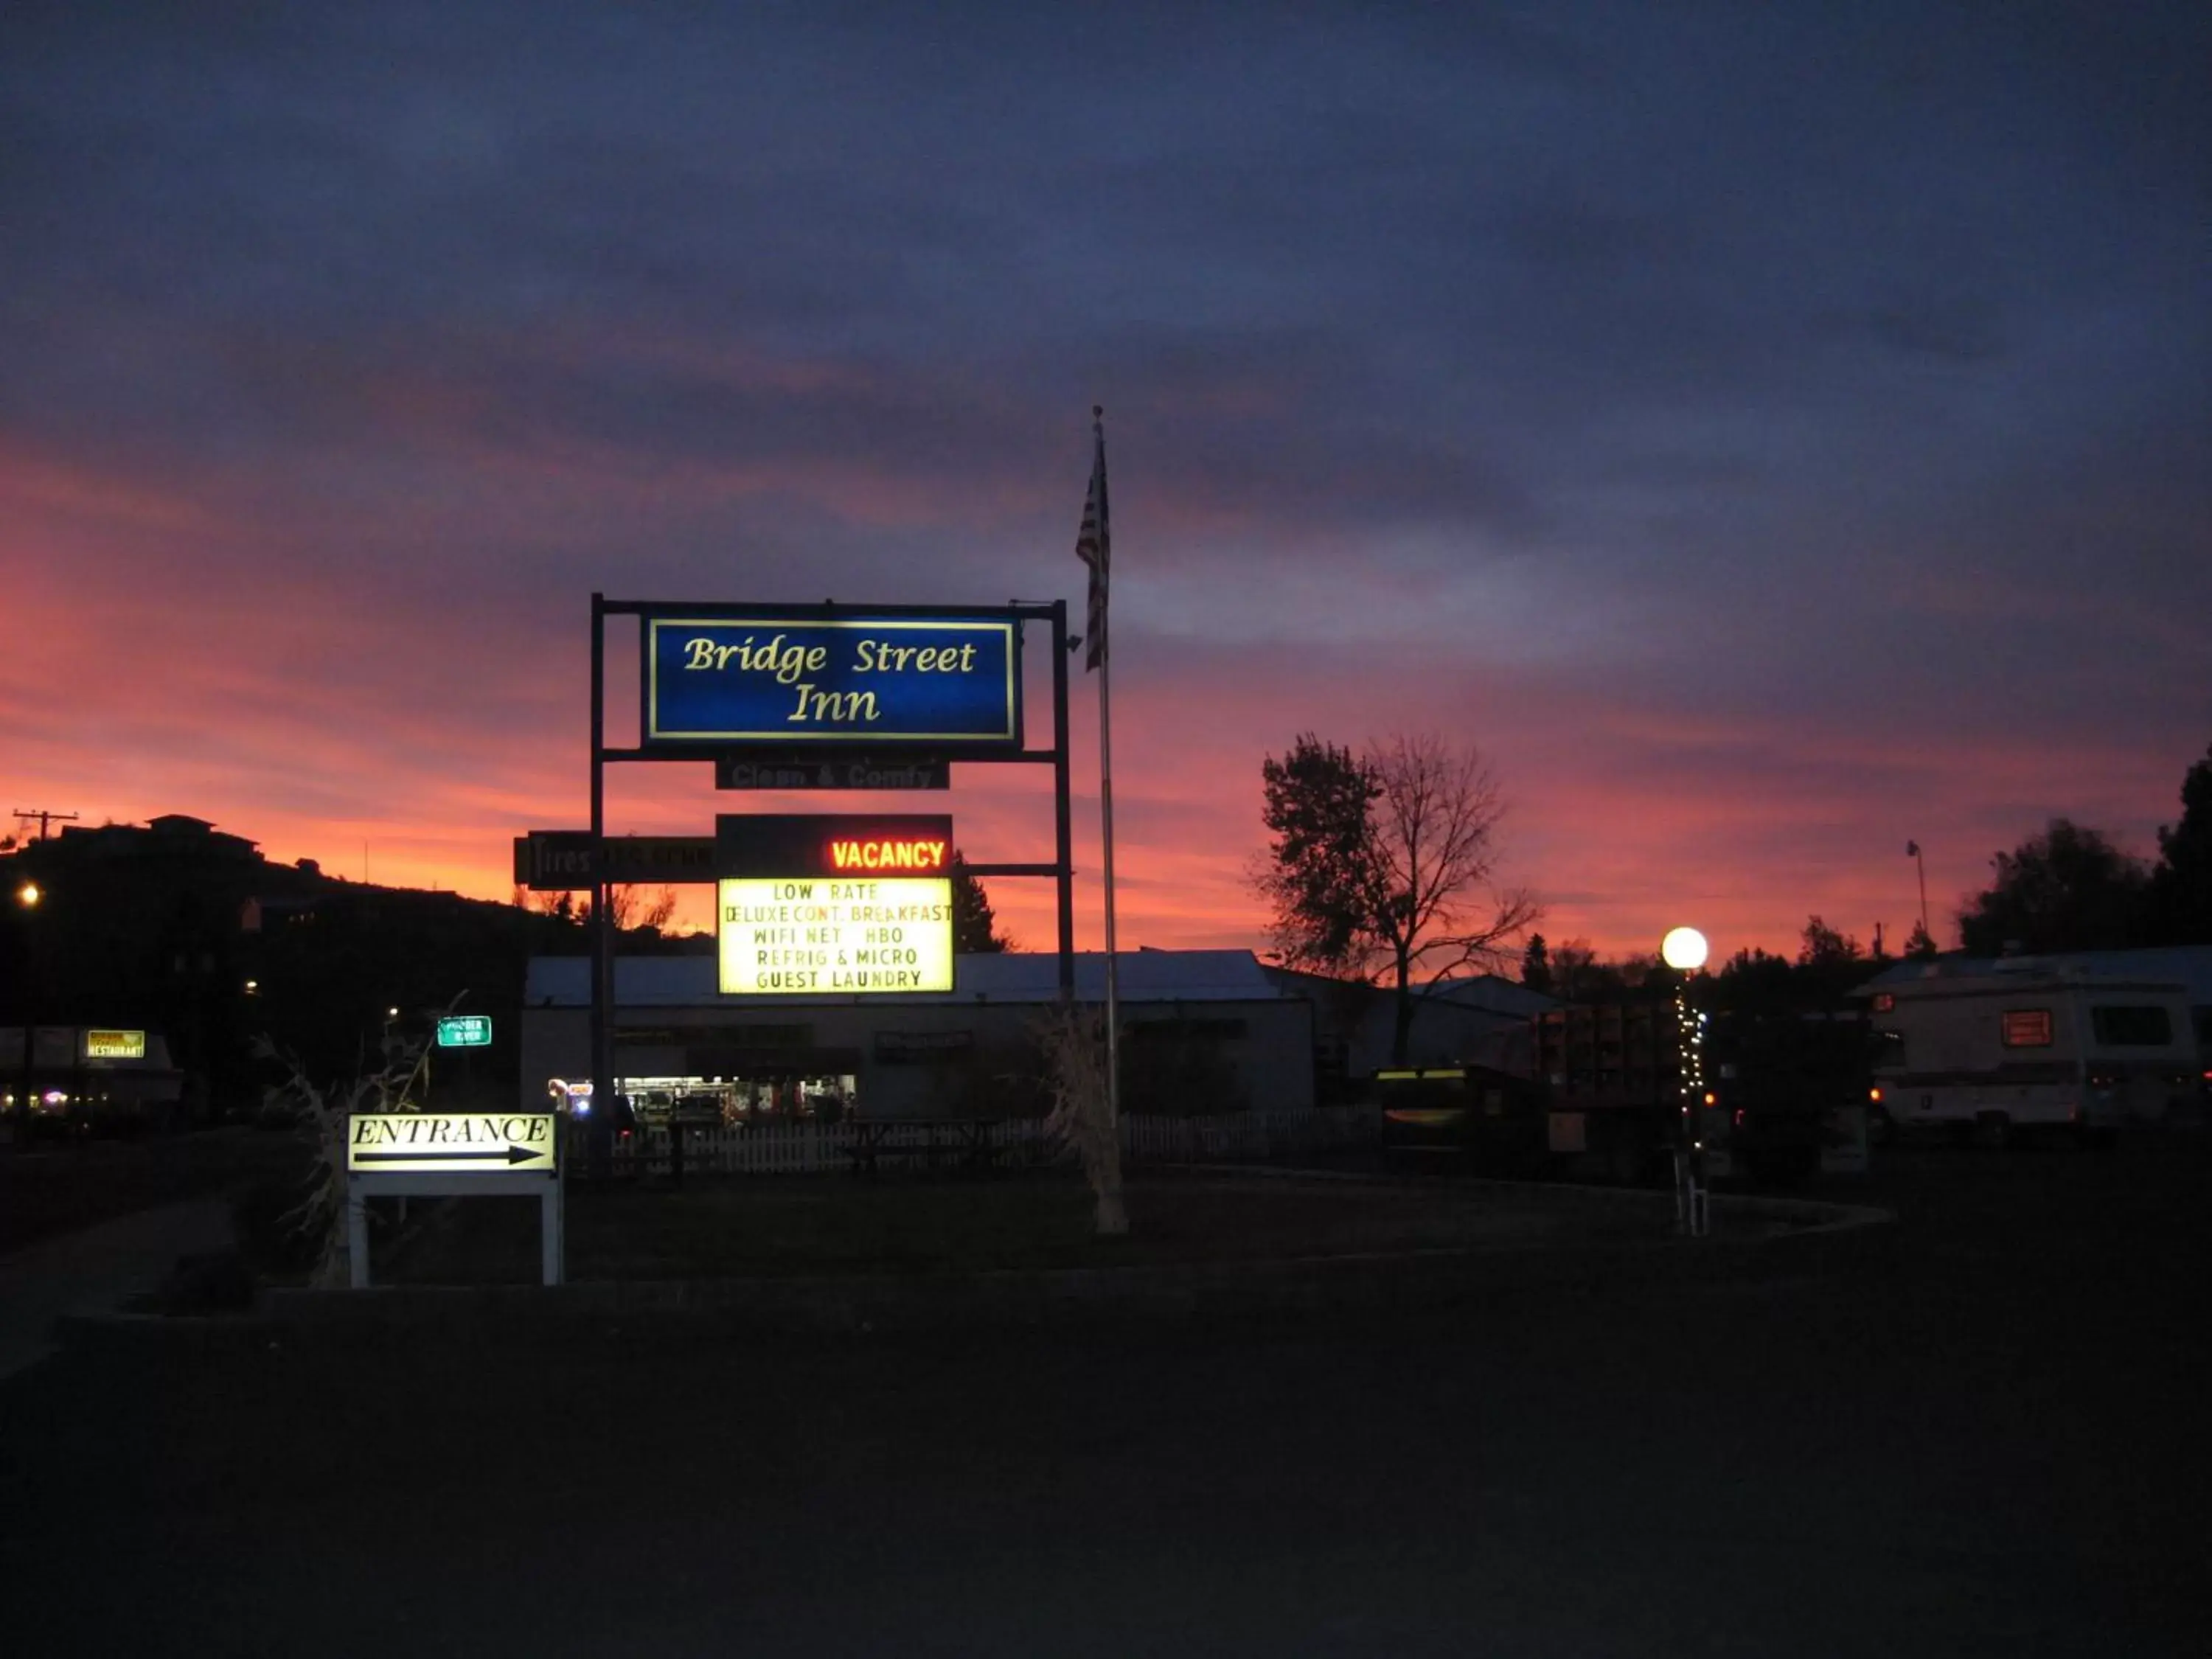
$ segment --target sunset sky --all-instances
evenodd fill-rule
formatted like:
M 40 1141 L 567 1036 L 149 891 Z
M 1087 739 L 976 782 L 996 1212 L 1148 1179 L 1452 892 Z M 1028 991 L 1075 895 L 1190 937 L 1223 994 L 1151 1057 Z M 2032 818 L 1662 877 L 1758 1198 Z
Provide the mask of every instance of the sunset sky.
M 1124 946 L 1261 945 L 1260 764 L 1306 729 L 1341 743 L 1428 731 L 1482 747 L 1510 796 L 1500 873 L 1545 897 L 1547 938 L 1645 952 L 1678 921 L 1734 949 L 1792 950 L 1807 915 L 1899 945 L 1917 915 L 1916 838 L 1939 939 L 1996 852 L 2068 814 L 2148 854 L 2212 727 L 2212 7 L 1796 0 L 1762 4 L 894 6 L 78 3 L 27 0 L 0 17 L 0 805 L 127 821 L 183 811 L 346 876 L 507 896 L 512 836 L 586 821 L 589 597 L 988 605 L 1083 596 L 1074 551 L 1095 401 L 1105 405 L 1114 490 L 1115 841 Z M 948 796 L 848 803 L 951 811 L 971 858 L 1048 857 L 1044 769 L 968 768 Z M 721 794 L 702 767 L 614 769 L 614 829 L 706 834 L 716 811 L 834 803 Z M 1097 678 L 1075 677 L 1080 939 L 1099 939 Z M 1051 945 L 1049 884 L 1006 881 L 993 897 L 1024 945 Z

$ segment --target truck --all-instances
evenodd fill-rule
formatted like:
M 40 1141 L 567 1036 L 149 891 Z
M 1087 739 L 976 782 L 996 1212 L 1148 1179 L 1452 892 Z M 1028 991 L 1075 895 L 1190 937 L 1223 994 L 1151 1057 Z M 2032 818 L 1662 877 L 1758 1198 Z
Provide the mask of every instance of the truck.
M 1683 1004 L 1650 1000 L 1571 1006 L 1544 1012 L 1531 1020 L 1531 1076 L 1474 1063 L 1383 1072 L 1376 1079 L 1386 1157 L 1456 1153 L 1486 1173 L 1645 1184 L 1664 1178 L 1686 1127 L 1710 1176 L 1784 1183 L 1827 1170 L 1863 1170 L 1869 1083 L 1868 1030 L 1863 1008 L 1700 1012 Z
M 1875 1124 L 1877 1135 L 1939 1133 L 2002 1146 L 2024 1137 L 2069 1134 L 2092 1144 L 2108 1144 L 2129 1121 L 2154 1121 L 2194 1103 L 2200 1091 L 2201 1064 L 2188 987 L 2151 979 L 2096 975 L 2062 960 L 2017 957 L 1953 974 L 1935 964 L 1919 976 L 1887 979 L 1864 990 L 1874 1039 Z

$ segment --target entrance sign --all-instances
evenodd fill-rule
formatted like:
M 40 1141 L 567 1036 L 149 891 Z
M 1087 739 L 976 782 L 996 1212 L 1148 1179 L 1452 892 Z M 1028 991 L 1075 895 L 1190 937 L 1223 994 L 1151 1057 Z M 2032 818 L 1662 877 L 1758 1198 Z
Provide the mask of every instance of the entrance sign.
M 648 751 L 696 751 L 702 747 L 838 749 L 866 744 L 872 750 L 919 750 L 930 757 L 960 749 L 1019 749 L 1022 740 L 1018 617 L 1012 613 L 957 617 L 818 611 L 741 611 L 697 615 L 648 613 L 644 619 L 642 748 Z
M 493 1040 L 491 1018 L 483 1015 L 443 1016 L 438 1020 L 436 1029 L 436 1046 L 442 1048 L 468 1048 L 489 1046 Z
M 769 762 L 725 756 L 716 761 L 716 787 L 724 790 L 945 790 L 950 787 L 951 764 L 944 760 L 890 761 L 854 757 Z
M 950 878 L 785 877 L 725 878 L 718 884 L 719 989 L 726 995 L 823 995 L 949 992 L 954 988 L 951 886 Z
M 949 815 L 756 814 L 717 816 L 714 863 L 718 877 L 742 877 L 871 874 L 941 874 L 949 872 L 953 854 L 952 819 Z
M 626 836 L 606 838 L 609 881 L 617 884 L 702 884 L 714 878 L 714 848 L 713 836 Z M 590 832 L 538 830 L 514 840 L 514 882 L 534 890 L 561 891 L 588 888 L 593 881 Z
M 507 1174 L 546 1175 L 556 1169 L 557 1119 L 550 1113 L 376 1113 L 349 1116 L 347 1148 L 349 1173 L 413 1173 L 500 1176 Z
M 356 1289 L 370 1285 L 368 1203 L 372 1198 L 416 1196 L 520 1196 L 538 1199 L 541 1215 L 541 1277 L 547 1286 L 562 1283 L 564 1251 L 563 1182 L 559 1153 L 561 1119 L 553 1113 L 380 1113 L 349 1115 L 346 1128 L 349 1283 Z

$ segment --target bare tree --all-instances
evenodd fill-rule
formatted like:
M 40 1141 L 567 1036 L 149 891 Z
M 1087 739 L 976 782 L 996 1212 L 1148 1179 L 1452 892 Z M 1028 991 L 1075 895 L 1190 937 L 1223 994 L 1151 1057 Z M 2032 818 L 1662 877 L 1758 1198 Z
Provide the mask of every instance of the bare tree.
M 1381 790 L 1374 804 L 1374 854 L 1384 896 L 1373 919 L 1373 942 L 1396 993 L 1393 1060 L 1401 1064 L 1409 1042 L 1414 1006 L 1413 976 L 1437 981 L 1467 971 L 1494 970 L 1504 964 L 1510 945 L 1541 916 L 1542 907 L 1525 888 L 1501 888 L 1495 881 L 1498 830 L 1508 808 L 1501 787 L 1476 746 L 1458 749 L 1432 734 L 1370 744 L 1367 757 Z
M 1103 1023 L 1096 1012 L 1057 1005 L 1041 1017 L 1035 1030 L 1046 1066 L 1042 1080 L 1054 1102 L 1044 1126 L 1079 1158 L 1094 1198 L 1094 1231 L 1103 1237 L 1126 1235 L 1128 1225 L 1123 1194 L 1119 1133 L 1106 1085 Z
M 410 1036 L 390 1020 L 383 1027 L 374 1060 L 364 1059 L 356 1076 L 347 1080 L 319 1085 L 295 1055 L 280 1049 L 264 1033 L 254 1042 L 257 1058 L 278 1062 L 287 1073 L 285 1080 L 264 1091 L 265 1109 L 289 1120 L 316 1147 L 317 1156 L 301 1199 L 277 1220 L 316 1254 L 310 1282 L 314 1288 L 341 1288 L 350 1280 L 350 1243 L 346 1216 L 349 1119 L 360 1114 L 419 1112 L 428 1078 L 428 1030 Z M 460 1006 L 457 996 L 447 1011 Z
M 679 897 L 672 887 L 664 885 L 648 896 L 644 888 L 629 884 L 611 884 L 608 889 L 608 918 L 617 933 L 650 929 L 657 932 L 666 925 L 676 909 Z M 574 911 L 576 920 L 588 923 L 592 910 L 588 898 Z M 552 914 L 565 915 L 564 911 L 556 908 Z
M 1277 836 L 1255 880 L 1276 908 L 1275 932 L 1282 959 L 1392 985 L 1395 994 L 1394 1062 L 1402 1063 L 1409 1044 L 1420 979 L 1431 986 L 1470 971 L 1504 967 L 1512 945 L 1543 913 L 1531 892 L 1496 882 L 1498 830 L 1507 809 L 1502 788 L 1476 746 L 1458 747 L 1433 734 L 1369 743 L 1357 760 L 1306 733 L 1283 762 L 1264 764 L 1265 821 Z
M 637 889 L 617 889 L 612 890 L 639 901 L 635 921 L 625 925 L 656 932 L 663 930 L 672 917 L 678 902 L 678 896 L 673 886 L 661 885 L 648 897 Z M 619 916 L 619 911 L 610 913 Z

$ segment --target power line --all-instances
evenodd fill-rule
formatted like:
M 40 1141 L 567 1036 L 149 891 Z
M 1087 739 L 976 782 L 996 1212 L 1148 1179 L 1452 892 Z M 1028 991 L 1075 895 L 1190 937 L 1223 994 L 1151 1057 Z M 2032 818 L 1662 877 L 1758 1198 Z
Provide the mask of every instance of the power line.
M 51 823 L 76 821 L 80 815 L 75 812 L 57 812 L 43 809 L 15 809 L 13 815 L 21 825 L 35 819 L 40 827 L 39 839 L 42 841 L 49 837 Z

